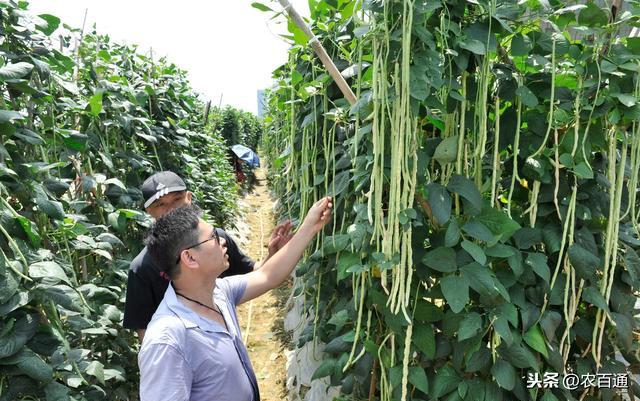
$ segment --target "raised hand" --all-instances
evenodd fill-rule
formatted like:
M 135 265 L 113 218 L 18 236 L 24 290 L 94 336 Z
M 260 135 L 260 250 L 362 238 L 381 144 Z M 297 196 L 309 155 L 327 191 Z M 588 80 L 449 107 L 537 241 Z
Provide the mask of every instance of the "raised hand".
M 332 210 L 332 199 L 330 196 L 326 196 L 315 203 L 309 210 L 301 226 L 312 230 L 315 233 L 319 232 L 330 219 Z
M 291 239 L 293 235 L 293 224 L 289 219 L 277 225 L 271 235 L 268 245 L 268 253 L 267 258 L 271 257 Z

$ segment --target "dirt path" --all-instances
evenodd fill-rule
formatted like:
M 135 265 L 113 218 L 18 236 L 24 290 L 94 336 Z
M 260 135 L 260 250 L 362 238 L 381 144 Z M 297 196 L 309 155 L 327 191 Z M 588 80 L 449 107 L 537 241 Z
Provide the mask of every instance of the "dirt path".
M 285 290 L 276 290 L 239 307 L 238 316 L 248 351 L 259 383 L 262 401 L 279 401 L 285 399 L 286 367 L 286 358 L 284 354 L 284 348 L 280 340 L 283 327 Z M 261 168 L 256 171 L 258 182 L 253 192 L 247 195 L 244 200 L 249 205 L 244 219 L 251 229 L 248 238 L 248 243 L 243 248 L 247 254 L 257 261 L 261 260 L 267 253 L 266 245 L 274 226 L 272 211 L 272 202 L 269 196 L 266 184 L 265 171 Z

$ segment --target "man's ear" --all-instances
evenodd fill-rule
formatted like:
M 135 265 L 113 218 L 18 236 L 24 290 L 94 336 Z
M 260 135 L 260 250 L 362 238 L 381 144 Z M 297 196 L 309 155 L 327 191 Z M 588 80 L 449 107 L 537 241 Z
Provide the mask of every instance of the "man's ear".
M 187 202 L 191 203 L 192 201 L 192 197 L 193 195 L 191 191 L 187 191 L 186 194 L 186 198 Z
M 183 250 L 180 255 L 181 264 L 186 268 L 192 269 L 196 268 L 200 265 L 199 264 L 195 259 L 189 250 Z

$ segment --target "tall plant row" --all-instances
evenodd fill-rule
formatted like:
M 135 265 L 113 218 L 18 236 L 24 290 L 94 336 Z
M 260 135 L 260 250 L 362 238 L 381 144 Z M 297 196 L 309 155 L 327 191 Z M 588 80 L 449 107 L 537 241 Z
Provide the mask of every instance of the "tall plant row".
M 289 61 L 273 73 L 278 83 L 269 94 L 268 130 L 262 141 L 270 161 L 270 184 L 280 199 L 280 213 L 296 218 L 325 193 L 334 197 L 334 220 L 296 272 L 294 295 L 304 302 L 304 325 L 297 337 L 299 347 L 311 342 L 322 361 L 312 377 L 337 387 L 343 400 L 619 400 L 625 392 L 640 393 L 634 374 L 640 361 L 635 307 L 640 283 L 640 203 L 637 198 L 640 155 L 640 38 L 618 35 L 639 25 L 639 2 L 614 3 L 612 9 L 593 2 L 419 0 L 365 1 L 309 1 L 312 29 L 357 93 L 358 102 L 350 107 L 308 47 L 304 35 L 291 23 Z M 618 377 L 618 383 L 562 383 L 565 376 L 587 377 L 598 374 Z M 543 386 L 526 380 L 555 373 L 559 375 L 559 385 Z M 268 5 L 253 4 L 267 12 Z
M 137 340 L 121 326 L 128 264 L 142 247 L 142 235 L 150 221 L 140 210 L 142 197 L 138 187 L 147 176 L 161 169 L 176 171 L 185 177 L 198 202 L 219 226 L 228 225 L 234 217 L 236 185 L 227 157 L 227 148 L 217 127 L 204 123 L 204 106 L 190 86 L 185 72 L 166 60 L 140 54 L 135 47 L 119 45 L 96 33 L 60 29 L 60 20 L 53 15 L 30 16 L 27 3 L 2 0 L 0 8 L 0 400 L 36 399 L 57 400 L 125 400 L 137 398 Z

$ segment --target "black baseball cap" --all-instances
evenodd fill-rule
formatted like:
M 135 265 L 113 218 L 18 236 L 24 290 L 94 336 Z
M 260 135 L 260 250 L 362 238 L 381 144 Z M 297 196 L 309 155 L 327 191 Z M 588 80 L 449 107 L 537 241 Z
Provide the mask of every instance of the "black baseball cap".
M 163 196 L 173 192 L 185 191 L 187 188 L 185 183 L 176 173 L 169 171 L 163 171 L 154 174 L 145 180 L 141 186 L 141 190 L 143 194 L 144 202 L 144 209 L 148 208 L 151 204 Z

